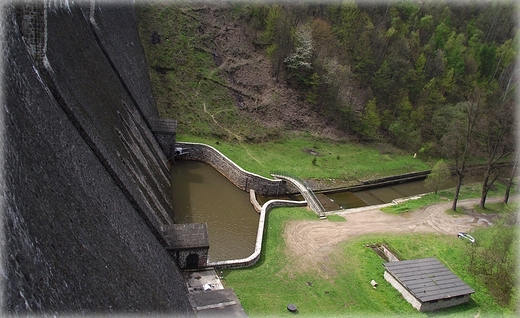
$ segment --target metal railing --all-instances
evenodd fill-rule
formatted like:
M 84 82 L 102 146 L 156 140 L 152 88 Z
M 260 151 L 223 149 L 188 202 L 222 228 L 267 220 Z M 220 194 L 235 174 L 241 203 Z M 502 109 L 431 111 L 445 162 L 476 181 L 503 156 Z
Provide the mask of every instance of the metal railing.
M 273 176 L 279 176 L 291 179 L 295 181 L 300 184 L 303 188 L 305 188 L 307 193 L 310 197 L 313 202 L 315 203 L 316 207 L 319 211 L 314 211 L 317 213 L 321 215 L 321 214 L 326 211 L 321 202 L 317 197 L 314 192 L 306 182 L 302 179 L 296 176 L 286 172 L 280 171 L 278 171 L 269 173 Z M 311 204 L 310 201 L 309 204 Z

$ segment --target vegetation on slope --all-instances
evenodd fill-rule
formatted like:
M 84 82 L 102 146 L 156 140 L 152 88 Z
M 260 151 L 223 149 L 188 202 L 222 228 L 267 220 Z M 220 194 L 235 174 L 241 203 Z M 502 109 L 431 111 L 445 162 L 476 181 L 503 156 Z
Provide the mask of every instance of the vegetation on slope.
M 179 141 L 199 142 L 209 144 L 222 152 L 241 167 L 246 170 L 268 177 L 275 172 L 283 172 L 306 179 L 329 179 L 331 186 L 335 183 L 355 183 L 361 180 L 366 180 L 415 171 L 427 170 L 431 168 L 429 164 L 395 147 L 384 144 L 376 144 L 364 145 L 345 142 L 332 142 L 327 139 L 317 138 L 310 135 L 299 135 L 279 139 L 275 141 L 259 143 L 240 143 L 224 141 L 219 141 L 193 136 L 180 136 Z
M 264 140 L 279 135 L 277 128 L 321 133 L 322 125 L 333 126 L 358 138 L 366 139 L 383 138 L 400 146 L 437 156 L 446 151 L 441 147 L 451 125 L 459 125 L 464 122 L 468 104 L 478 108 L 479 126 L 484 127 L 499 113 L 511 114 L 513 110 L 514 67 L 516 30 L 514 15 L 516 7 L 513 1 L 467 3 L 462 6 L 451 2 L 425 1 L 420 5 L 411 1 L 397 1 L 375 5 L 346 1 L 327 4 L 294 4 L 290 2 L 259 3 L 239 2 L 226 5 L 193 4 L 189 6 L 156 5 L 152 2 L 138 8 L 139 26 L 151 72 L 155 96 L 163 116 L 178 118 L 180 134 L 215 135 L 230 139 L 247 140 Z M 294 117 L 293 122 L 278 123 L 279 117 Z M 304 117 L 303 113 L 311 114 L 317 126 Z M 319 121 L 322 115 L 327 121 Z
M 149 3 L 138 8 L 139 27 L 150 69 L 154 93 L 162 116 L 179 119 L 179 134 L 203 136 L 219 140 L 245 142 L 278 140 L 289 131 L 298 131 L 339 140 L 383 140 L 424 158 L 445 158 L 456 171 L 459 189 L 471 159 L 487 163 L 482 190 L 482 208 L 488 191 L 498 177 L 497 163 L 511 157 L 515 149 L 514 92 L 516 81 L 514 75 L 517 35 L 514 17 L 516 5 L 513 1 L 469 3 L 463 6 L 448 2 L 425 1 L 420 4 L 405 0 L 371 5 L 349 1 L 326 4 L 296 4 L 283 2 L 210 4 L 198 3 L 182 6 Z M 315 157 L 316 175 L 333 170 L 343 170 L 342 166 L 330 165 L 331 160 Z M 452 210 L 456 209 L 458 194 L 456 190 Z
M 154 96 L 161 116 L 165 118 L 175 118 L 178 122 L 178 133 L 183 134 L 215 137 L 230 140 L 262 140 L 269 136 L 278 134 L 276 129 L 270 129 L 251 120 L 247 114 L 238 111 L 233 93 L 228 87 L 215 63 L 216 55 L 213 42 L 215 35 L 210 26 L 205 26 L 210 30 L 204 31 L 205 21 L 198 7 L 188 7 L 148 2 L 137 7 L 139 28 L 149 67 Z

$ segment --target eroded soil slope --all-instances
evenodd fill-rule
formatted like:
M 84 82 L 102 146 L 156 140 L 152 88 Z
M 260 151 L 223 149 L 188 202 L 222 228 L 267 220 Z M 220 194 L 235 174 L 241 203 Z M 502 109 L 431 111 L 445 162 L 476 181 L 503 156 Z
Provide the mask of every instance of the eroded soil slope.
M 290 130 L 302 130 L 333 138 L 346 137 L 345 133 L 337 128 L 338 124 L 331 121 L 299 97 L 299 93 L 285 84 L 282 79 L 277 81 L 270 61 L 261 47 L 255 47 L 254 40 L 255 35 L 250 32 L 245 24 L 230 18 L 229 7 L 206 6 L 198 12 L 205 32 L 212 32 L 214 36 L 213 42 L 215 46 L 214 56 L 222 77 L 226 80 L 228 86 L 235 96 L 238 108 L 249 116 L 256 119 L 260 123 L 270 127 L 278 127 Z

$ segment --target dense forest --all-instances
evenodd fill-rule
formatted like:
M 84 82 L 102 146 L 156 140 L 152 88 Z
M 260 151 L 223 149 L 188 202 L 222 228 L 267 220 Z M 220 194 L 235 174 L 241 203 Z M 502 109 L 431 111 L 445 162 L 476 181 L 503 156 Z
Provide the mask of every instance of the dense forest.
M 237 2 L 213 4 L 198 3 L 180 7 L 151 4 L 138 8 L 138 19 L 150 69 L 155 96 L 162 113 L 178 119 L 181 133 L 213 135 L 219 138 L 258 141 L 277 136 L 269 127 L 269 122 L 279 117 L 290 117 L 299 106 L 313 115 L 316 122 L 323 116 L 326 124 L 359 141 L 384 140 L 425 158 L 446 158 L 459 177 L 459 186 L 470 162 L 477 160 L 487 166 L 484 176 L 482 207 L 489 188 L 498 177 L 497 164 L 505 159 L 516 161 L 515 147 L 516 123 L 515 108 L 517 79 L 515 75 L 518 38 L 515 1 L 471 1 L 462 3 L 439 0 L 374 2 L 345 0 L 313 3 L 305 1 Z M 291 90 L 289 95 L 297 95 L 297 101 L 283 102 L 280 89 L 266 102 L 257 102 L 274 91 L 277 85 Z M 262 77 L 262 68 L 256 68 L 248 78 L 242 70 L 264 62 L 268 62 L 269 78 Z M 261 81 L 274 81 L 267 90 Z M 250 77 L 256 77 L 256 83 L 246 82 Z M 452 209 L 456 209 L 457 191 Z M 266 112 L 268 103 L 274 105 Z M 255 54 L 262 56 L 251 61 Z
M 518 32 L 515 13 L 516 5 L 514 1 L 473 1 L 460 4 L 450 1 L 393 1 L 386 3 L 344 0 L 311 4 L 297 1 L 253 2 L 232 2 L 231 17 L 246 26 L 249 40 L 262 50 L 271 63 L 272 73 L 276 81 L 294 88 L 302 100 L 346 131 L 363 140 L 381 138 L 405 148 L 440 156 L 442 139 L 453 139 L 453 134 L 462 133 L 462 128 L 454 130 L 452 126 L 459 127 L 468 121 L 480 132 L 502 126 L 510 133 L 515 97 L 515 60 L 517 53 Z M 353 91 L 363 92 L 362 103 L 352 103 Z M 179 28 L 177 37 L 188 38 L 193 31 Z M 182 23 L 178 16 L 187 11 L 179 10 L 167 18 Z M 206 48 L 209 58 L 212 48 Z M 165 64 L 176 63 L 174 58 Z M 468 116 L 476 117 L 474 123 Z M 190 58 L 189 54 L 182 59 Z
M 425 1 L 420 4 L 410 1 L 395 1 L 382 5 L 371 5 L 344 0 L 341 4 L 288 6 L 281 4 L 244 7 L 244 17 L 259 33 L 255 40 L 262 44 L 270 58 L 276 78 L 298 88 L 306 101 L 322 112 L 340 120 L 350 132 L 366 139 L 383 138 L 408 149 L 417 149 L 425 155 L 447 158 L 451 161 L 459 178 L 453 206 L 455 211 L 459 189 L 466 170 L 468 160 L 477 157 L 486 162 L 481 206 L 484 207 L 487 190 L 497 177 L 496 163 L 513 153 L 515 141 L 515 73 L 518 37 L 514 2 L 468 2 L 458 6 L 455 2 L 437 1 Z M 344 91 L 354 85 L 370 93 L 363 108 L 355 108 L 349 102 Z
M 259 32 L 255 41 L 263 45 L 272 63 L 276 78 L 297 88 L 314 107 L 335 118 L 340 118 L 346 129 L 364 138 L 384 137 L 403 147 L 428 151 L 439 151 L 438 146 L 443 137 L 447 136 L 451 125 L 461 125 L 457 120 L 467 121 L 468 110 L 478 112 L 480 131 L 487 125 L 490 130 L 495 122 L 512 119 L 515 81 L 514 76 L 517 36 L 513 2 L 469 2 L 458 6 L 455 2 L 425 1 L 420 5 L 410 1 L 394 1 L 384 5 L 357 4 L 353 1 L 344 1 L 340 4 L 293 5 L 273 4 L 260 6 L 246 5 L 242 9 L 244 19 Z M 354 85 L 369 92 L 367 101 L 363 108 L 354 108 L 344 97 L 348 95 L 345 91 Z M 500 118 L 500 114 L 505 114 L 507 118 Z

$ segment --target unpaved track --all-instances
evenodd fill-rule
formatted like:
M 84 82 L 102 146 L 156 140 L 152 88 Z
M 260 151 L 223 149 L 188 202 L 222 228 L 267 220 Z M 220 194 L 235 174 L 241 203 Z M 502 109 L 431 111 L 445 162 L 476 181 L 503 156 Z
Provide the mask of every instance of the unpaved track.
M 345 218 L 347 222 L 330 222 L 326 220 L 312 220 L 289 222 L 285 229 L 284 234 L 288 256 L 295 262 L 294 268 L 302 270 L 313 268 L 323 268 L 322 262 L 326 261 L 336 245 L 351 238 L 366 234 L 377 233 L 436 233 L 455 236 L 460 231 L 468 232 L 475 226 L 488 226 L 492 221 L 492 216 L 473 213 L 469 214 L 449 215 L 445 211 L 450 209 L 452 202 L 432 205 L 419 210 L 398 215 L 387 214 L 378 209 L 369 210 L 354 213 L 344 212 L 337 213 Z M 478 203 L 480 199 L 471 199 L 458 201 L 458 207 L 466 207 L 470 208 Z M 487 203 L 500 202 L 500 198 L 487 200 Z

